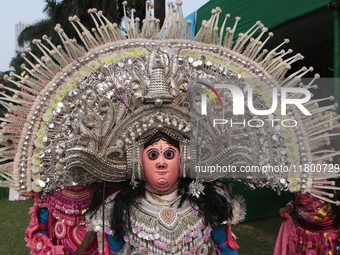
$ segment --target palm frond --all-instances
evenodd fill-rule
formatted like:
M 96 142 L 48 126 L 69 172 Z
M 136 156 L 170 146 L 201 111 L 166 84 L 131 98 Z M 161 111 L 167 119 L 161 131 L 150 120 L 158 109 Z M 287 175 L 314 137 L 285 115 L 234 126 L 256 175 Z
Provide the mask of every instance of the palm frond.
M 53 26 L 51 23 L 50 19 L 43 19 L 24 29 L 20 34 L 18 38 L 18 44 L 23 47 L 25 42 L 30 42 L 34 39 L 41 38 L 43 35 L 52 33 L 53 31 Z
M 46 5 L 43 10 L 43 12 L 47 14 L 49 16 L 47 17 L 52 17 L 54 13 L 55 9 L 57 6 L 58 5 L 57 0 L 45 0 Z

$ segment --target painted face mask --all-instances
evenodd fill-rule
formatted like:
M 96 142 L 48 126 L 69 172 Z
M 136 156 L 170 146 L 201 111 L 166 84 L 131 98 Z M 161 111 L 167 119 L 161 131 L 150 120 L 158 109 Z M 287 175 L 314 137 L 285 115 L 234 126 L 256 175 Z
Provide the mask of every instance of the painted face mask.
M 149 188 L 154 189 L 151 191 L 156 191 L 160 193 L 165 193 L 171 191 L 176 186 L 180 171 L 180 167 L 179 158 L 180 153 L 178 149 L 172 145 L 161 139 L 160 140 L 151 145 L 144 149 L 143 154 L 143 165 L 144 173 L 146 180 L 149 185 Z

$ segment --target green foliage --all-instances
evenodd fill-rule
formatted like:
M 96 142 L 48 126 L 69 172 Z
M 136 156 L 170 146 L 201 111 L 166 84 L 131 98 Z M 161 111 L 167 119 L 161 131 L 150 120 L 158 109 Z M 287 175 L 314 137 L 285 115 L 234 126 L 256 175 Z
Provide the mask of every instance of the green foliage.
M 2 84 L 6 86 L 11 85 L 8 81 L 4 79 L 4 75 L 9 75 L 10 70 L 5 72 L 0 72 L 0 84 Z M 6 112 L 6 108 L 2 105 L 0 103 L 0 117 L 4 117 L 4 115 Z M 0 93 L 3 93 L 5 90 L 4 89 L 0 89 Z M 8 91 L 4 92 L 7 93 L 7 92 Z
M 25 28 L 19 36 L 18 39 L 18 43 L 20 46 L 24 46 L 24 44 L 26 41 L 28 42 L 33 40 L 31 39 L 40 38 L 45 34 L 51 34 L 54 32 L 53 27 L 52 25 L 51 27 L 51 20 L 49 19 L 44 19 L 37 22 L 31 26 Z
M 10 82 L 4 79 L 5 74 L 6 75 L 9 75 L 10 71 L 6 71 L 4 72 L 0 72 L 0 84 L 6 85 L 6 86 L 10 84 Z
M 16 53 L 15 57 L 12 58 L 10 64 L 10 65 L 13 69 L 14 67 L 15 73 L 20 74 L 24 70 L 21 67 L 21 66 L 23 63 L 23 59 L 20 55 L 22 54 L 20 52 L 16 51 Z M 31 57 L 30 58 L 31 60 Z

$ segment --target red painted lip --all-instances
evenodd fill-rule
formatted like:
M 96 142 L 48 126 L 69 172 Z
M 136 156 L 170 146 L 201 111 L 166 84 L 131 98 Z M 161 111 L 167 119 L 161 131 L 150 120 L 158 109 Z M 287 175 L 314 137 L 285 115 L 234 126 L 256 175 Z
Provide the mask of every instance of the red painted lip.
M 166 171 L 160 170 L 155 172 L 159 175 L 164 175 L 168 173 L 170 171 Z

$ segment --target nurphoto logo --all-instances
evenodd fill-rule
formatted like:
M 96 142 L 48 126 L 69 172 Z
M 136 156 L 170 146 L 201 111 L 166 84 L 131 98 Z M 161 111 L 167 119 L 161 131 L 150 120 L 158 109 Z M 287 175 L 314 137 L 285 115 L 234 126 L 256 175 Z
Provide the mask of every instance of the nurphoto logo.
M 311 98 L 311 94 L 308 89 L 300 88 L 291 88 L 281 88 L 281 115 L 286 115 L 286 106 L 289 104 L 293 104 L 302 111 L 303 115 L 312 115 L 302 104 L 308 102 Z M 232 93 L 233 99 L 233 115 L 244 115 L 244 94 L 240 88 L 235 85 L 225 84 L 216 84 L 214 88 L 221 89 L 228 89 Z M 253 103 L 253 87 L 248 86 L 247 100 L 248 104 L 247 105 L 249 110 L 255 115 L 268 115 L 272 114 L 276 110 L 278 103 L 278 93 L 277 88 L 273 88 L 273 100 L 271 108 L 266 110 L 258 110 L 254 108 Z M 212 94 L 207 90 L 202 88 L 198 88 L 208 93 L 206 94 L 202 93 L 201 96 L 201 110 L 202 115 L 207 115 L 207 94 L 211 96 L 216 104 L 216 102 Z M 288 93 L 299 93 L 307 95 L 304 98 L 288 99 L 287 96 Z M 222 106 L 221 99 L 217 92 L 213 87 L 206 84 L 202 84 L 213 91 L 217 96 Z
M 280 106 L 281 115 L 287 115 L 287 110 L 286 112 L 287 105 L 294 105 L 305 115 L 311 115 L 311 113 L 302 105 L 311 99 L 311 94 L 308 89 L 287 87 L 288 88 L 281 88 L 280 95 L 277 88 L 272 88 L 272 103 L 270 109 L 260 110 L 254 108 L 253 101 L 253 88 L 248 85 L 247 92 L 247 107 L 252 114 L 260 116 L 267 116 L 274 113 L 278 106 L 279 99 L 280 97 L 281 108 Z M 223 106 L 221 98 L 215 89 L 228 89 L 232 95 L 232 99 L 233 115 L 245 115 L 245 96 L 242 90 L 235 85 L 227 84 L 217 84 L 213 87 L 209 85 L 200 82 L 198 83 L 205 86 L 209 89 L 216 95 L 222 107 Z M 226 124 L 229 123 L 232 125 L 246 125 L 246 123 L 251 127 L 262 127 L 266 121 L 271 122 L 274 126 L 274 121 L 278 121 L 278 119 L 267 119 L 264 121 L 260 119 L 243 120 L 243 122 L 233 122 L 232 120 L 220 119 L 213 119 L 213 126 Z M 212 93 L 208 90 L 204 88 L 198 87 L 198 88 L 207 93 L 201 93 L 201 115 L 207 115 L 207 94 L 211 97 L 215 104 L 217 105 L 216 101 Z M 293 127 L 297 125 L 297 121 L 293 119 L 285 119 L 281 121 L 281 125 L 285 127 Z M 292 99 L 287 96 L 290 93 L 297 93 L 305 95 L 305 97 Z

